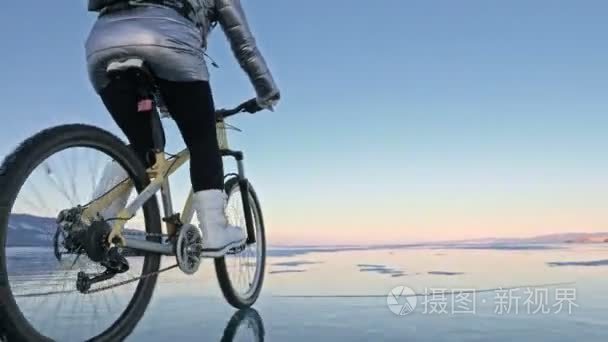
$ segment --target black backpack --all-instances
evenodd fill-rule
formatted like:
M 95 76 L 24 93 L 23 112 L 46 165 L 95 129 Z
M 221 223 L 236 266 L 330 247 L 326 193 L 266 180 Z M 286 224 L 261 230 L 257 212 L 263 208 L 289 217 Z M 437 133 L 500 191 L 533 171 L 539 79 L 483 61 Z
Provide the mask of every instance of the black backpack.
M 98 12 L 105 8 L 106 7 L 120 3 L 124 3 L 129 1 L 127 0 L 89 0 L 88 3 L 88 9 L 89 11 Z

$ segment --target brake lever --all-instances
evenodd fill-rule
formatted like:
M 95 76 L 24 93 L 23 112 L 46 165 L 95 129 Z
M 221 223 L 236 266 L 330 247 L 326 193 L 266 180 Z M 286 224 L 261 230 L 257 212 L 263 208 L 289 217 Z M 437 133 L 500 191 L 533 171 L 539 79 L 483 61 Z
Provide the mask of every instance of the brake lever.
M 233 130 L 238 132 L 242 132 L 243 131 L 239 128 L 233 125 L 229 124 L 225 122 L 224 121 L 224 125 L 226 129 L 228 129 Z

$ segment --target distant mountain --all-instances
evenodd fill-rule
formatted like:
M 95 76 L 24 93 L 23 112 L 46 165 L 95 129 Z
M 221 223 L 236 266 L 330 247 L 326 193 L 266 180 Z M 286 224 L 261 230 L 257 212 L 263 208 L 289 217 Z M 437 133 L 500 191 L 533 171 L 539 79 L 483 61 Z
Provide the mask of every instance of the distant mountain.
M 25 214 L 13 214 L 9 217 L 7 246 L 14 247 L 51 247 L 53 238 L 57 228 L 56 218 L 41 217 Z M 143 234 L 143 232 L 141 231 L 130 229 L 125 229 L 126 232 L 137 234 Z
M 599 233 L 566 233 L 542 235 L 529 238 L 499 238 L 493 239 L 473 240 L 470 242 L 499 243 L 511 244 L 526 243 L 608 243 L 608 232 L 601 232 Z
M 8 228 L 8 233 L 7 246 L 51 246 L 52 244 L 53 237 L 57 228 L 56 219 L 52 218 L 41 217 L 24 214 L 12 214 L 9 219 Z
M 442 241 L 403 245 L 383 245 L 378 247 L 388 248 L 391 247 L 410 247 L 434 245 L 444 246 L 445 245 L 459 245 L 466 244 L 472 247 L 483 244 L 502 245 L 513 246 L 531 244 L 550 244 L 573 243 L 608 243 L 608 232 L 602 232 L 600 233 L 569 233 L 544 235 L 528 238 L 491 238 L 451 241 Z M 9 220 L 7 245 L 12 246 L 32 247 L 41 246 L 50 247 L 57 227 L 55 218 L 40 217 L 24 214 L 12 214 Z M 127 229 L 125 231 L 132 234 L 144 234 L 141 230 Z M 356 249 L 366 248 L 363 246 L 338 246 L 340 250 L 346 247 Z
M 569 240 L 566 241 L 566 243 L 608 243 L 608 234 L 590 234 L 589 236 L 585 236 L 579 237 Z

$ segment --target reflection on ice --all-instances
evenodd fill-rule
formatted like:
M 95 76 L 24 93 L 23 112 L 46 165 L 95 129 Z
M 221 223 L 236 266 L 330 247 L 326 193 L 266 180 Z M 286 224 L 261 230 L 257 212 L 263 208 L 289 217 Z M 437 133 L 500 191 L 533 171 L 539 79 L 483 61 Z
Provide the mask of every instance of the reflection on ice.
M 367 341 L 372 340 L 395 341 L 411 340 L 430 341 L 444 340 L 447 335 L 454 341 L 477 339 L 497 341 L 527 340 L 542 341 L 565 340 L 608 341 L 608 318 L 604 315 L 608 307 L 608 280 L 603 267 L 548 267 L 553 266 L 605 266 L 606 250 L 597 246 L 563 245 L 558 248 L 536 249 L 469 249 L 453 250 L 446 254 L 433 248 L 362 249 L 315 252 L 309 249 L 304 260 L 301 253 L 269 253 L 267 273 L 274 275 L 266 278 L 262 296 L 256 305 L 257 314 L 235 312 L 223 299 L 216 280 L 212 262 L 205 262 L 198 275 L 186 276 L 175 270 L 161 275 L 151 305 L 128 341 L 204 340 L 209 341 L 260 341 L 260 336 L 271 341 L 331 341 L 340 340 Z M 409 286 L 417 293 L 424 294 L 426 289 L 472 289 L 479 307 L 477 314 L 461 315 L 455 320 L 449 315 L 424 315 L 419 307 L 411 316 L 397 317 L 386 307 L 386 296 L 393 287 Z M 529 286 L 548 287 L 551 293 L 559 287 L 576 287 L 578 309 L 571 315 L 498 316 L 494 312 L 495 291 Z M 58 297 L 50 297 L 30 301 L 29 307 L 42 325 L 66 334 L 57 334 L 57 340 L 70 341 L 69 334 L 98 324 L 115 314 L 111 301 L 92 313 L 90 308 L 70 306 L 71 301 L 57 308 Z M 8 256 L 14 263 L 13 274 L 28 291 L 54 287 L 54 272 L 35 272 L 46 267 L 43 249 L 9 249 Z M 127 297 L 119 290 L 111 300 L 121 302 Z M 171 258 L 163 258 L 163 265 L 175 263 Z M 83 313 L 96 319 L 83 321 Z M 559 262 L 554 260 L 576 260 Z M 89 303 L 96 303 L 93 297 Z
M 603 260 L 585 261 L 579 261 L 557 262 L 548 262 L 547 265 L 552 266 L 608 266 L 608 259 L 601 259 Z

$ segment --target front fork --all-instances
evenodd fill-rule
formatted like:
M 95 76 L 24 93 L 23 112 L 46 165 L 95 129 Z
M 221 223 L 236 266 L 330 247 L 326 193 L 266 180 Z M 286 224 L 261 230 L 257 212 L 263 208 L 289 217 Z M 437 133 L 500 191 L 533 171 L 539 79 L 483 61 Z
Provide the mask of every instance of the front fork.
M 242 151 L 222 150 L 221 151 L 222 156 L 229 156 L 235 158 L 237 164 L 238 174 L 237 176 L 242 200 L 248 239 L 246 242 L 248 246 L 256 242 L 254 222 L 251 207 L 249 192 L 249 182 L 245 175 L 244 165 L 243 161 L 244 157 Z
M 251 208 L 250 200 L 249 195 L 249 181 L 245 178 L 239 178 L 239 185 L 242 199 L 246 225 L 248 237 L 246 243 L 249 245 L 254 244 L 256 241 L 255 230 Z

